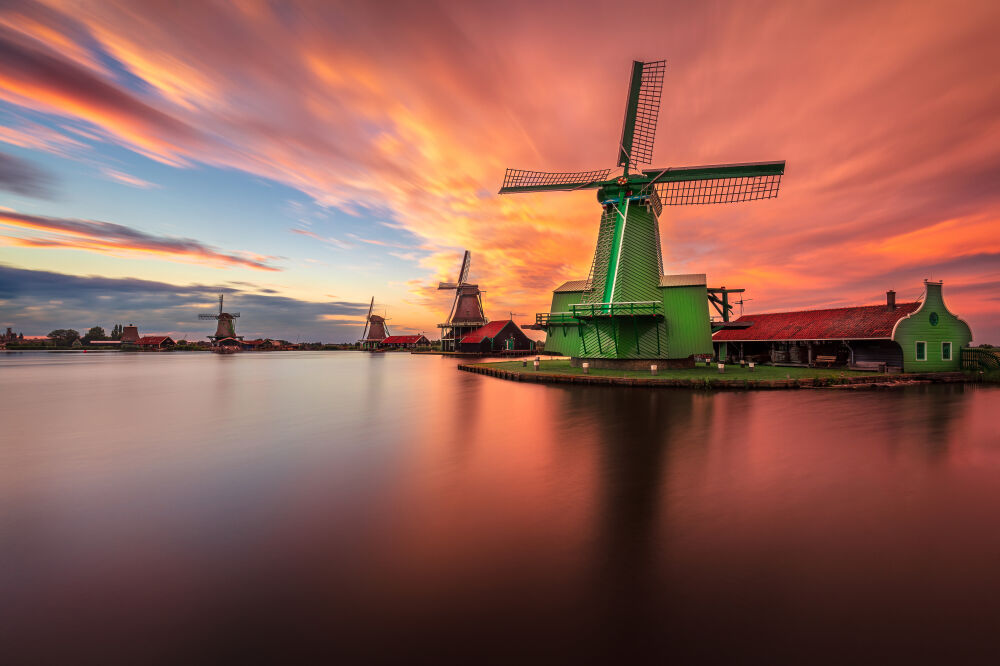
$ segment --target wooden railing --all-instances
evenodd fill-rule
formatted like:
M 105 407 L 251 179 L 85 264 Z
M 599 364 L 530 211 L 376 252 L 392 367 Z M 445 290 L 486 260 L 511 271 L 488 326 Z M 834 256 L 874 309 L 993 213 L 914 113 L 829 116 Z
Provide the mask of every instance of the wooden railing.
M 657 317 L 662 316 L 662 303 L 658 301 L 649 301 L 645 302 L 619 302 L 597 303 L 583 303 L 570 305 L 573 316 L 579 319 L 583 318 L 606 317 Z
M 552 313 L 536 313 L 536 325 L 542 326 L 559 325 L 570 325 L 579 323 L 571 312 L 556 312 Z
M 961 348 L 962 368 L 968 370 L 996 370 L 1000 369 L 1000 349 L 996 348 L 992 348 L 975 347 L 973 348 Z

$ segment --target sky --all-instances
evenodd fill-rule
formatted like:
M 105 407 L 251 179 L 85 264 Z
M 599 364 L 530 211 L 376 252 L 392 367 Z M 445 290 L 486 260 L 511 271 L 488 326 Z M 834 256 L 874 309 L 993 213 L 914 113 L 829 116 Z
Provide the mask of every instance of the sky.
M 592 191 L 498 196 L 505 167 L 575 172 L 614 166 L 631 60 L 667 60 L 653 167 L 787 160 L 778 199 L 725 205 L 668 207 L 660 221 L 666 273 L 706 273 L 711 286 L 745 287 L 746 313 L 877 303 L 893 288 L 902 302 L 920 297 L 923 279 L 943 280 L 948 307 L 971 324 L 976 342 L 1000 343 L 1000 5 L 996 2 L 473 2 L 119 2 L 15 1 L 0 2 L 0 325 L 35 336 L 60 328 L 135 322 L 143 334 L 164 333 L 196 340 L 215 331 L 196 315 L 217 310 L 217 294 L 225 291 L 227 309 L 241 311 L 238 333 L 306 341 L 356 341 L 372 297 L 394 332 L 436 335 L 454 294 L 436 290 L 437 281 L 456 279 L 463 249 L 472 251 L 471 279 L 481 285 L 488 317 L 527 321 L 548 308 L 552 289 L 566 280 L 587 278 L 601 212 Z

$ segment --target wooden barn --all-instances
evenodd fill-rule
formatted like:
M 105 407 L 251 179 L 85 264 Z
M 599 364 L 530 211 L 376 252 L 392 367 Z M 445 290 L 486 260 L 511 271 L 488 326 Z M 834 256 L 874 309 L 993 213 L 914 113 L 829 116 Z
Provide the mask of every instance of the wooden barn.
M 534 349 L 534 344 L 512 320 L 497 320 L 488 323 L 467 334 L 457 342 L 457 351 L 464 353 L 496 353 L 506 351 L 528 351 Z

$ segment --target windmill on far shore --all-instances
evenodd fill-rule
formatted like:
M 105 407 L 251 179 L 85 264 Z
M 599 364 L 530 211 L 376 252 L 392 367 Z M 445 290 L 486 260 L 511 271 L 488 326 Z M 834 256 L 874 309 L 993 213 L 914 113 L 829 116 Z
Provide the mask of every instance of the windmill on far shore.
M 386 320 L 383 316 L 373 314 L 374 302 L 374 297 L 373 295 L 370 305 L 368 313 L 365 320 L 365 326 L 363 334 L 359 342 L 363 349 L 370 350 L 377 349 L 382 341 L 389 335 Z
M 438 290 L 454 290 L 456 294 L 447 321 L 437 326 L 442 330 L 442 351 L 455 351 L 456 342 L 468 334 L 489 322 L 485 315 L 482 302 L 482 293 L 477 284 L 470 284 L 468 280 L 471 263 L 471 254 L 467 249 L 464 254 L 457 282 L 445 282 L 439 283 Z
M 235 335 L 235 326 L 234 319 L 240 317 L 240 312 L 228 313 L 223 311 L 224 294 L 219 293 L 219 312 L 216 314 L 198 314 L 199 320 L 207 320 L 212 319 L 217 320 L 217 328 L 215 334 L 208 337 L 216 344 L 225 339 L 241 340 L 244 337 Z

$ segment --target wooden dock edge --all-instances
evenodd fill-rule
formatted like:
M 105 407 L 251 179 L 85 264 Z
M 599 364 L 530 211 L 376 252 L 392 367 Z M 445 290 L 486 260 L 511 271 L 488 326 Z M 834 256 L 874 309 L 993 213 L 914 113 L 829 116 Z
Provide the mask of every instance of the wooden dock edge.
M 924 373 L 906 373 L 855 377 L 760 380 L 724 378 L 703 378 L 699 379 L 620 377 L 568 374 L 537 371 L 514 371 L 491 367 L 487 364 L 458 364 L 458 370 L 514 381 L 541 383 L 582 384 L 609 386 L 650 387 L 661 387 L 720 390 L 760 390 L 814 388 L 889 388 L 917 383 L 966 383 L 976 381 L 960 372 Z

